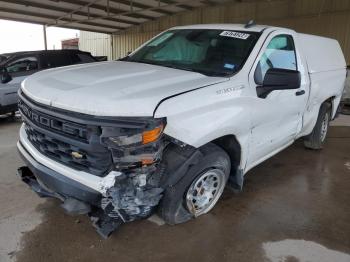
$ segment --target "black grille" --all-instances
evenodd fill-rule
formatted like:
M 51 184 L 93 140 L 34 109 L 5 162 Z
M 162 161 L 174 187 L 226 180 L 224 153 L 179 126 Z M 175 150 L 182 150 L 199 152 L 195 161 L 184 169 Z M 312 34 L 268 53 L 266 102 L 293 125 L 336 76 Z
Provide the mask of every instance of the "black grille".
M 100 143 L 100 129 L 96 126 L 88 126 L 78 125 L 47 114 L 42 114 L 39 110 L 34 110 L 22 100 L 19 107 L 25 123 L 25 129 L 29 140 L 35 148 L 48 157 L 71 168 L 100 176 L 104 175 L 112 169 L 112 159 L 110 150 Z M 54 123 L 58 126 L 62 126 L 63 122 L 64 128 L 57 128 L 45 123 Z M 82 129 L 84 132 L 77 132 Z M 64 131 L 69 130 L 69 132 Z
M 25 116 L 29 121 L 38 126 L 67 136 L 72 137 L 81 141 L 87 142 L 87 126 L 85 125 L 79 124 L 46 114 L 32 108 L 27 104 L 20 100 L 18 106 L 23 116 Z

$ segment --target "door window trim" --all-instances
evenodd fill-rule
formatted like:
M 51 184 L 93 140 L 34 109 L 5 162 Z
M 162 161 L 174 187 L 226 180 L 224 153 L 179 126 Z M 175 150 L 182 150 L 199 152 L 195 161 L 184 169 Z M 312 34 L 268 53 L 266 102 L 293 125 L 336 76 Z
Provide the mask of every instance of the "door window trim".
M 254 62 L 252 70 L 254 84 L 256 85 L 260 85 L 256 83 L 255 78 L 254 76 L 261 58 L 267 49 L 268 46 L 273 39 L 280 36 L 286 36 L 291 38 L 294 51 L 295 63 L 296 68 L 295 71 L 298 71 L 299 69 L 298 63 L 297 50 L 295 44 L 294 36 L 292 34 L 286 33 L 280 33 L 273 36 L 268 41 L 269 36 L 275 32 L 271 32 L 267 37 L 262 46 L 259 52 L 257 57 Z M 265 45 L 266 43 L 266 47 Z
M 26 70 L 27 71 L 10 72 L 11 76 L 17 77 L 24 76 L 28 74 L 30 74 L 39 70 L 40 70 L 40 60 L 38 56 L 39 55 L 33 54 L 23 54 L 16 56 L 12 58 L 3 65 L 6 69 L 11 63 L 18 61 L 17 60 L 23 59 L 28 57 L 35 58 L 37 61 L 37 67 L 36 69 Z

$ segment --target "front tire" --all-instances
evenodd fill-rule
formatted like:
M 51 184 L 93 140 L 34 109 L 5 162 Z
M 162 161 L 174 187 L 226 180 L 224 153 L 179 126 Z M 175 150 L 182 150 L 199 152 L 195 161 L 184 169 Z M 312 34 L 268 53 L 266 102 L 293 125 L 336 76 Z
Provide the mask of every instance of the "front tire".
M 160 216 L 169 224 L 179 224 L 209 212 L 215 205 L 222 194 L 228 179 L 230 172 L 231 165 L 230 158 L 224 150 L 214 144 L 209 143 L 199 150 L 204 155 L 198 163 L 191 167 L 179 182 L 175 185 L 166 189 L 162 200 L 160 204 L 159 211 Z
M 328 131 L 329 125 L 331 118 L 331 107 L 328 103 L 324 103 L 321 107 L 319 113 L 317 121 L 315 126 L 311 134 L 304 138 L 304 144 L 306 148 L 317 150 L 322 149 L 325 142 Z

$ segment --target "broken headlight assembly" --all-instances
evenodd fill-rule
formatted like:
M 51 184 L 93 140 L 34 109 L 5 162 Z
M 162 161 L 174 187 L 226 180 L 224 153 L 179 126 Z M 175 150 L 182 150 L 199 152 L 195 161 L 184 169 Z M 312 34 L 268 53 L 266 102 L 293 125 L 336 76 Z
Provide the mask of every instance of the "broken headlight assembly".
M 132 168 L 136 168 L 153 164 L 159 161 L 161 156 L 161 152 L 163 147 L 162 137 L 164 128 L 166 124 L 166 119 L 158 119 L 150 118 L 148 119 L 138 119 L 135 125 L 127 125 L 119 127 L 102 127 L 101 143 L 107 146 L 111 150 L 114 164 L 117 170 L 123 170 Z

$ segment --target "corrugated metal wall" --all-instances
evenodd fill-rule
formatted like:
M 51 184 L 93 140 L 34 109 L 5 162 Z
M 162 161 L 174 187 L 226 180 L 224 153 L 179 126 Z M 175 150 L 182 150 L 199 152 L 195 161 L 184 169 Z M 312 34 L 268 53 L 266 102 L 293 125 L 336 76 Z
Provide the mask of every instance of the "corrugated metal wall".
M 80 31 L 79 44 L 79 49 L 85 51 L 91 52 L 93 56 L 106 56 L 109 58 L 107 59 L 112 59 L 111 38 L 111 36 L 107 34 L 88 32 L 84 31 Z
M 163 17 L 155 21 L 149 22 L 142 25 L 134 27 L 120 34 L 113 36 L 113 41 L 114 51 L 113 58 L 119 58 L 125 56 L 128 51 L 132 51 L 147 40 L 162 31 L 174 26 L 181 25 L 204 23 L 241 23 L 253 19 L 258 23 L 292 28 L 299 32 L 309 33 L 326 36 L 338 39 L 340 42 L 349 64 L 350 64 L 350 0 L 280 0 L 258 1 L 235 2 L 215 7 L 207 7 L 196 9 L 193 11 L 181 13 L 176 15 Z

